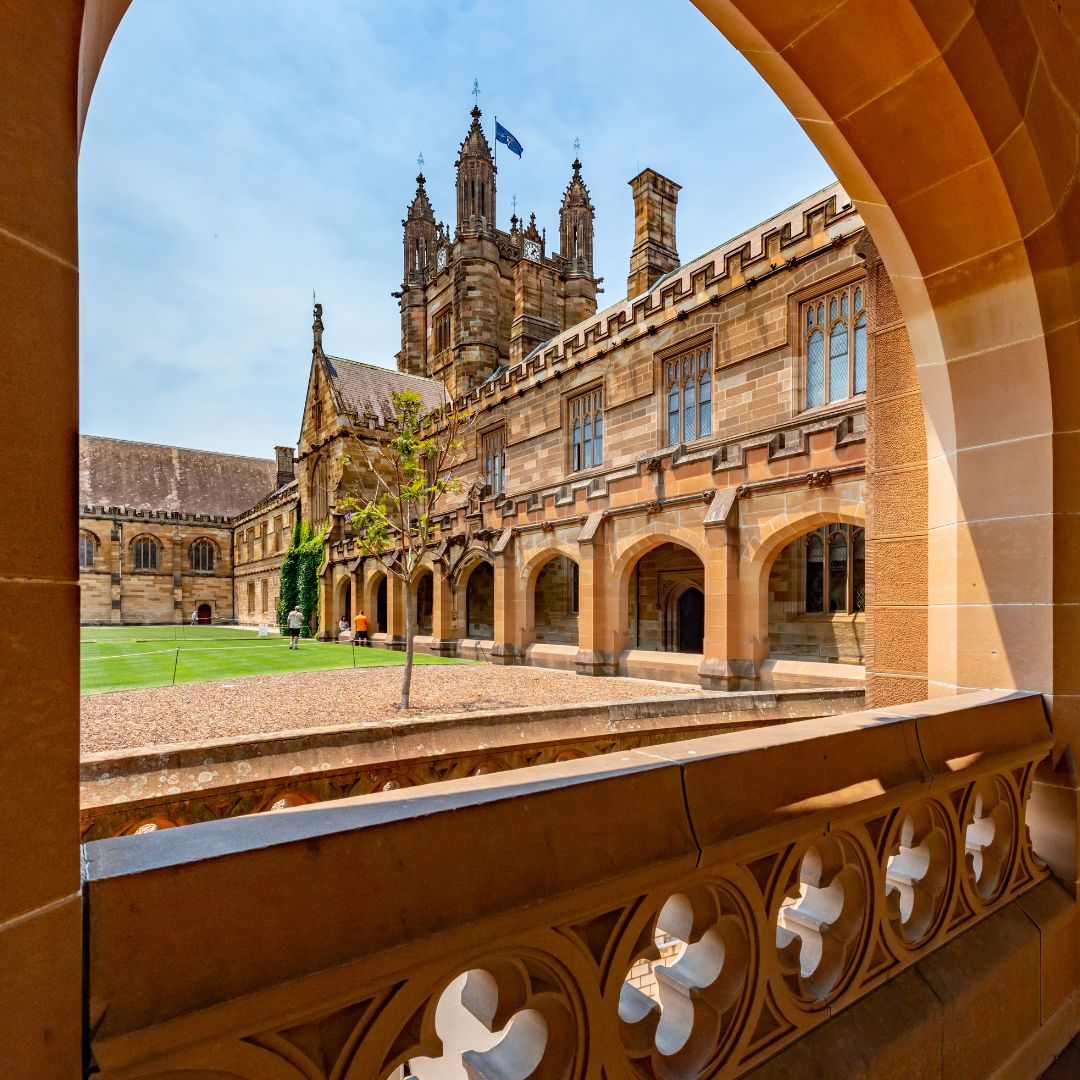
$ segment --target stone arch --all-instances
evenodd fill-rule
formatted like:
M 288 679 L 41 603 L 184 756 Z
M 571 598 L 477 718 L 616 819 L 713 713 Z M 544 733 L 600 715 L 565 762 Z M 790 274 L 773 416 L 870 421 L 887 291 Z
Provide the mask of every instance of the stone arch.
M 191 540 L 187 547 L 187 559 L 188 567 L 194 570 L 213 571 L 220 569 L 221 559 L 221 548 L 219 543 L 212 537 L 205 535 L 201 535 Z M 199 564 L 205 561 L 200 555 L 201 546 L 208 546 L 211 555 L 209 567 Z
M 413 585 L 414 612 L 416 621 L 416 633 L 423 636 L 430 636 L 433 631 L 434 597 L 434 569 L 425 563 L 418 568 Z
M 363 585 L 364 607 L 369 617 L 369 629 L 372 634 L 383 634 L 388 633 L 387 621 L 388 615 L 389 585 L 388 572 L 377 563 L 367 577 Z
M 340 576 L 334 586 L 334 612 L 332 622 L 333 629 L 336 636 L 339 620 L 344 617 L 351 625 L 351 617 L 355 614 L 353 602 L 352 574 L 345 573 Z
M 79 528 L 79 559 L 78 563 L 80 570 L 92 569 L 95 565 L 100 548 L 100 539 L 92 530 L 85 528 Z
M 155 534 L 145 531 L 136 535 L 128 542 L 127 546 L 131 569 L 141 572 L 161 572 L 164 568 L 165 545 L 163 540 Z M 151 546 L 155 549 L 151 555 Z
M 527 644 L 536 640 L 536 590 L 540 577 L 555 559 L 564 558 L 576 567 L 580 565 L 580 552 L 577 545 L 564 542 L 553 542 L 534 552 L 530 553 L 518 575 L 517 586 L 522 607 L 523 643 Z M 573 644 L 577 643 L 576 626 L 573 635 Z
M 672 528 L 661 532 L 654 532 L 627 543 L 616 557 L 612 579 L 615 584 L 615 626 L 626 628 L 622 647 L 673 652 L 679 651 L 679 637 L 674 623 L 677 599 L 691 586 L 705 593 L 705 561 L 700 539 L 685 536 L 686 530 Z M 667 545 L 685 551 L 698 563 L 696 567 L 678 567 L 662 572 L 667 576 L 654 600 L 657 629 L 655 642 L 642 637 L 641 614 L 637 607 L 640 597 L 630 595 L 635 572 L 649 555 Z
M 668 542 L 690 550 L 704 566 L 705 560 L 704 538 L 701 531 L 655 523 L 648 534 L 629 539 L 616 549 L 612 556 L 610 576 L 614 586 L 613 610 L 615 627 L 629 628 L 630 623 L 629 583 L 634 568 L 650 551 Z M 627 630 L 622 632 L 621 648 L 634 648 L 634 635 Z
M 457 576 L 458 610 L 463 623 L 463 638 L 480 637 L 484 640 L 490 640 L 494 633 L 494 564 L 490 556 L 475 549 L 466 555 L 464 563 Z M 478 570 L 485 579 L 483 589 L 487 591 L 488 583 L 486 579 L 490 574 L 490 615 L 488 615 L 486 602 L 481 606 L 479 579 L 473 582 Z M 473 630 L 482 631 L 486 628 L 490 628 L 488 633 L 473 634 Z

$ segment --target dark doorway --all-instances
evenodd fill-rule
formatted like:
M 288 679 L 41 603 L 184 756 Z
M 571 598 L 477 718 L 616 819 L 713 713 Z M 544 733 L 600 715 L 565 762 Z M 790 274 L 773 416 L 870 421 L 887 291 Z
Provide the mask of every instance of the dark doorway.
M 687 653 L 699 653 L 703 652 L 704 626 L 704 594 L 696 588 L 688 588 L 678 599 L 678 621 L 679 651 Z
M 345 619 L 351 624 L 352 613 L 351 608 L 351 582 L 347 582 L 345 586 L 343 598 L 343 608 L 342 613 Z
M 416 632 L 424 637 L 432 635 L 433 617 L 433 575 L 429 573 L 424 573 L 419 580 L 416 591 Z
M 476 566 L 469 576 L 466 588 L 466 612 L 467 638 L 489 640 L 494 637 L 494 576 L 492 567 L 485 562 Z
M 387 580 L 384 576 L 379 585 L 376 597 L 376 604 L 375 619 L 376 625 L 375 632 L 382 633 L 387 633 Z
M 198 605 L 197 612 L 197 622 L 201 625 L 209 625 L 212 621 L 212 610 L 210 604 L 205 603 Z

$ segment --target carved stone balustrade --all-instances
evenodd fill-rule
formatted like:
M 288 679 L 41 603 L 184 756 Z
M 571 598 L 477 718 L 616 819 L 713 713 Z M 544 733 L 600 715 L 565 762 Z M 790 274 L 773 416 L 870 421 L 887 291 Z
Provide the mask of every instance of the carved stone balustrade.
M 91 1050 L 103 1077 L 387 1080 L 407 1064 L 452 1057 L 458 1075 L 516 1080 L 535 1078 L 740 1076 L 861 1009 L 865 997 L 903 985 L 903 973 L 992 919 L 1048 875 L 1031 851 L 1025 815 L 1035 769 L 1052 744 L 1038 696 L 982 692 L 923 704 L 809 720 L 354 799 L 90 843 L 85 849 Z M 463 1007 L 494 1035 L 470 1046 L 448 1030 L 435 1012 L 451 983 Z M 627 979 L 642 960 L 651 961 L 656 993 L 643 993 Z M 942 1020 L 931 1052 L 949 1053 L 949 1040 Z M 1004 940 L 991 934 L 980 948 L 992 952 Z

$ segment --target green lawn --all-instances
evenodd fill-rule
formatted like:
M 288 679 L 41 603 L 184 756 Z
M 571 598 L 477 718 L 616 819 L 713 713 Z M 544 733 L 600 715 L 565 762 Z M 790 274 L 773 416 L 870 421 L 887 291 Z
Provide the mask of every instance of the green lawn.
M 368 666 L 395 666 L 404 663 L 404 653 L 375 648 L 357 648 L 345 645 L 303 640 L 298 650 L 289 650 L 288 640 L 277 636 L 259 639 L 257 631 L 226 627 L 181 626 L 85 627 L 81 629 L 81 693 L 88 694 L 180 683 L 194 683 L 250 676 Z M 462 662 L 417 653 L 417 664 Z

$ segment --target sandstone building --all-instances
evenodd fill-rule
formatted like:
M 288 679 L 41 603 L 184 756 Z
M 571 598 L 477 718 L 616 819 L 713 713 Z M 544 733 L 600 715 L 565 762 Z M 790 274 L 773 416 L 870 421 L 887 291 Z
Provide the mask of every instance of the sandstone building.
M 870 361 L 867 434 L 868 712 L 769 731 L 672 744 L 662 752 L 539 767 L 508 782 L 499 775 L 201 826 L 202 845 L 186 829 L 79 845 L 77 531 L 73 517 L 78 371 L 78 152 L 94 84 L 129 0 L 14 0 L 0 9 L 1 211 L 6 355 L 41 360 L 4 366 L 7 479 L 0 573 L 9 678 L 2 681 L 5 885 L 0 901 L 0 1045 L 26 1076 L 225 1074 L 239 1076 L 390 1075 L 407 1059 L 442 1055 L 434 1013 L 444 987 L 468 972 L 478 1012 L 492 1028 L 519 1014 L 496 1059 L 476 1045 L 455 1048 L 458 1064 L 500 1072 L 507 1060 L 548 1077 L 692 1075 L 806 1078 L 843 1069 L 869 1077 L 1038 1077 L 1076 1032 L 1078 814 L 1077 427 L 1080 245 L 1076 244 L 1080 27 L 1074 5 L 1027 0 L 1006 4 L 901 0 L 882 6 L 699 0 L 701 12 L 767 80 L 831 165 L 871 230 L 896 290 L 883 290 L 881 265 L 868 250 Z M 683 1010 L 622 1009 L 624 978 L 659 923 L 689 936 Z M 707 137 L 710 116 L 673 110 L 672 123 Z M 800 896 L 822 900 L 800 921 Z M 438 867 L 438 890 L 416 869 Z
M 334 506 L 338 492 L 364 489 L 363 444 L 383 436 L 393 386 L 414 386 L 433 407 L 448 394 L 473 417 L 460 474 L 475 479 L 469 498 L 448 506 L 414 599 L 423 648 L 514 663 L 523 660 L 597 674 L 624 672 L 660 675 L 717 686 L 764 674 L 857 678 L 866 650 L 864 449 L 868 379 L 868 312 L 871 302 L 862 219 L 836 184 L 697 258 L 681 262 L 675 233 L 679 185 L 649 168 L 631 180 L 635 228 L 624 300 L 596 313 L 592 257 L 595 217 L 579 160 L 574 162 L 560 212 L 559 251 L 548 251 L 545 233 L 512 217 L 508 233 L 495 227 L 496 172 L 476 108 L 457 162 L 457 226 L 438 225 L 421 177 L 403 225 L 402 343 L 396 378 L 326 354 L 321 308 L 315 315 L 312 372 L 297 456 L 301 511 L 311 521 L 331 520 L 321 606 L 323 636 L 360 605 L 375 617 L 378 639 L 399 646 L 405 615 L 398 582 L 376 559 L 360 559 Z M 848 668 L 805 665 L 844 661 Z
M 90 436 L 79 436 L 79 545 L 80 619 L 85 624 L 181 623 L 195 615 L 199 623 L 276 620 L 268 601 L 276 598 L 280 560 L 271 557 L 285 549 L 296 507 L 292 449 L 279 446 L 276 461 Z

